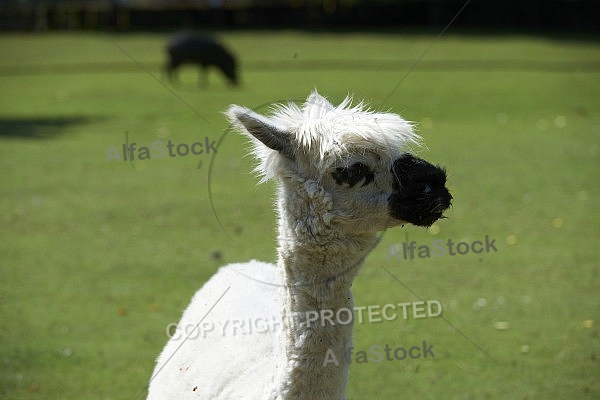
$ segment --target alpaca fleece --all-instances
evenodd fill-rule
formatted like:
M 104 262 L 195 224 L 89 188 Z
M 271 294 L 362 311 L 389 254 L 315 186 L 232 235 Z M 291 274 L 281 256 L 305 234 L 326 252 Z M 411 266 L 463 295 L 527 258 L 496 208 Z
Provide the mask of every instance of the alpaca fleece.
M 408 223 L 426 227 L 442 216 L 452 198 L 446 187 L 446 171 L 408 153 L 421 142 L 409 123 L 396 114 L 374 112 L 361 103 L 352 107 L 349 97 L 336 107 L 315 91 L 301 107 L 291 104 L 276 106 L 271 116 L 260 115 L 247 108 L 231 105 L 226 115 L 237 129 L 251 139 L 261 181 L 272 179 L 277 181 L 278 245 L 277 265 L 254 261 L 222 267 L 195 295 L 182 317 L 179 326 L 195 325 L 202 321 L 218 326 L 219 321 L 239 319 L 276 318 L 281 321 L 281 330 L 226 336 L 212 335 L 185 340 L 185 335 L 176 335 L 168 343 L 159 357 L 150 383 L 148 399 L 185 399 L 344 400 L 349 369 L 345 363 L 323 365 L 328 350 L 352 347 L 352 324 L 308 324 L 307 315 L 314 311 L 350 309 L 354 307 L 351 285 L 368 253 L 376 246 L 378 231 Z

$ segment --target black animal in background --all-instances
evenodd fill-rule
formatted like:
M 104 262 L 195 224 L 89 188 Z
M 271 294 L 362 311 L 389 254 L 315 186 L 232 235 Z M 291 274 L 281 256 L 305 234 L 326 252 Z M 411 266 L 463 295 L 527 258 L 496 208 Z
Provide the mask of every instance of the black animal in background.
M 235 57 L 220 43 L 215 38 L 197 33 L 182 33 L 177 35 L 167 43 L 168 59 L 166 69 L 168 78 L 171 82 L 173 77 L 173 72 L 183 64 L 190 63 L 199 65 L 202 69 L 201 73 L 200 84 L 206 87 L 208 83 L 207 70 L 209 66 L 214 66 L 221 70 L 228 79 L 231 84 L 236 85 L 238 84 L 236 61 Z

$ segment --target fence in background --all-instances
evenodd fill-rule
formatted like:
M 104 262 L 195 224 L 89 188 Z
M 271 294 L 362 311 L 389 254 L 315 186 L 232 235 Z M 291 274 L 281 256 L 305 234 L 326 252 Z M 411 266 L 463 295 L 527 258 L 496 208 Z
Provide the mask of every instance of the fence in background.
M 171 30 L 175 28 L 218 29 L 245 28 L 273 28 L 284 27 L 307 28 L 377 28 L 388 29 L 439 25 L 447 23 L 464 4 L 465 0 L 124 0 L 2 0 L 0 4 L 0 31 L 32 31 L 96 29 L 135 30 Z M 488 0 L 484 1 L 472 1 L 453 24 L 455 28 L 466 28 L 557 29 L 598 31 L 600 27 L 596 22 L 600 19 L 600 2 L 596 0 Z

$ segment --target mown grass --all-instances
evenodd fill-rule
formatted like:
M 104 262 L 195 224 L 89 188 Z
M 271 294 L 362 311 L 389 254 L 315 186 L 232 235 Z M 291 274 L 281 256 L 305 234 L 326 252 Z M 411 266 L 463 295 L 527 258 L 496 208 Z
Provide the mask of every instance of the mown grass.
M 353 287 L 357 305 L 380 305 L 434 299 L 444 304 L 443 318 L 399 319 L 355 326 L 355 348 L 366 351 L 371 345 L 412 346 L 424 341 L 434 345 L 435 359 L 352 364 L 348 398 L 481 399 L 592 399 L 600 397 L 599 366 L 598 187 L 600 47 L 597 43 L 515 36 L 443 36 L 396 90 L 392 90 L 433 41 L 435 35 L 228 32 L 221 36 L 241 59 L 243 87 L 231 90 L 216 73 L 207 89 L 196 88 L 197 70 L 185 68 L 178 88 L 168 84 L 202 119 L 100 34 L 0 35 L 0 260 L 0 396 L 9 399 L 134 399 L 147 383 L 156 357 L 167 340 L 165 328 L 176 321 L 192 295 L 222 263 L 252 259 L 274 260 L 272 185 L 256 186 L 243 138 L 224 133 L 227 125 L 221 113 L 231 102 L 266 110 L 271 101 L 303 98 L 315 87 L 336 103 L 348 93 L 417 122 L 429 148 L 419 155 L 446 166 L 455 203 L 448 217 L 429 230 L 407 227 L 386 232 L 380 246 L 370 255 Z M 105 161 L 111 144 L 120 149 L 126 134 L 141 147 L 158 140 L 188 143 L 223 139 L 211 166 L 210 156 L 168 157 L 133 163 Z M 436 239 L 471 242 L 487 236 L 496 240 L 497 252 L 405 260 L 388 257 L 389 245 L 415 240 L 422 246 Z M 106 35 L 159 78 L 166 36 L 156 34 Z M 212 212 L 208 190 L 210 180 L 213 204 L 224 231 Z M 509 322 L 508 330 L 495 330 L 495 322 Z

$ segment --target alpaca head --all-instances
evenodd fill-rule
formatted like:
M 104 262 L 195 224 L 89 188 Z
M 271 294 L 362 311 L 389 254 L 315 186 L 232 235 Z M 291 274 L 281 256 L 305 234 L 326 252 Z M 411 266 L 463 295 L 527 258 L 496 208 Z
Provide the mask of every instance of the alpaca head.
M 357 233 L 375 232 L 404 223 L 410 223 L 420 226 L 429 226 L 443 215 L 452 198 L 445 186 L 446 176 L 445 171 L 409 153 L 411 147 L 419 144 L 420 139 L 413 131 L 411 124 L 395 114 L 374 112 L 366 108 L 363 103 L 353 106 L 349 97 L 336 107 L 315 91 L 307 99 L 301 108 L 292 103 L 278 106 L 271 116 L 264 116 L 244 107 L 231 105 L 226 115 L 242 132 L 249 135 L 254 145 L 254 155 L 260 161 L 257 170 L 265 180 L 276 178 L 312 204 L 302 211 L 303 218 L 318 217 L 325 227 L 332 227 L 337 231 Z M 307 212 L 321 215 L 306 215 Z

